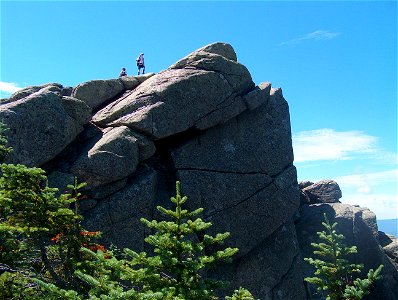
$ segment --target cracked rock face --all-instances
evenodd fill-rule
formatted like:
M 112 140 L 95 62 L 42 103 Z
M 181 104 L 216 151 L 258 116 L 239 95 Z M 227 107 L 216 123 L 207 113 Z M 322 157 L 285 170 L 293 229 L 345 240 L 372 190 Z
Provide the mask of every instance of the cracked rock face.
M 363 279 L 370 268 L 375 269 L 381 264 L 385 266 L 382 273 L 383 279 L 377 282 L 373 288 L 369 299 L 398 299 L 398 290 L 396 289 L 398 282 L 398 272 L 393 260 L 388 255 L 388 249 L 383 251 L 377 228 L 376 218 L 375 214 L 368 209 L 341 203 L 319 203 L 310 205 L 302 205 L 300 209 L 300 217 L 296 224 L 297 235 L 303 257 L 311 257 L 314 249 L 309 245 L 312 243 L 318 243 L 319 239 L 316 233 L 325 230 L 321 223 L 324 221 L 324 212 L 330 221 L 338 223 L 336 230 L 345 236 L 345 244 L 350 246 L 355 245 L 358 251 L 356 255 L 349 258 L 352 263 L 361 263 L 365 265 L 361 276 Z M 304 264 L 304 276 L 312 276 L 314 269 L 308 264 Z M 321 295 L 317 294 L 314 287 L 310 286 L 313 294 L 313 299 L 324 299 Z
M 155 75 L 129 93 L 127 93 L 98 112 L 93 118 L 93 122 L 100 126 L 127 126 L 154 139 L 161 139 L 184 131 L 190 128 L 205 129 L 224 123 L 244 111 L 246 106 L 242 96 L 255 87 L 250 74 L 244 66 L 229 58 L 234 58 L 230 46 L 219 45 L 214 47 L 205 47 L 189 55 L 166 70 Z M 227 58 L 217 53 L 227 53 Z M 220 51 L 224 47 L 226 51 Z
M 290 219 L 299 206 L 299 193 L 295 168 L 292 166 L 293 158 L 290 136 L 290 125 L 287 105 L 283 98 L 280 94 L 272 94 L 268 103 L 252 111 L 247 111 L 225 124 L 213 128 L 194 138 L 172 151 L 172 158 L 179 179 L 184 183 L 183 190 L 191 198 L 190 205 L 203 207 L 205 216 L 215 225 L 211 228 L 215 231 L 222 229 L 233 233 L 229 243 L 236 245 L 240 249 L 239 256 L 247 253 L 276 229 Z
M 365 261 L 367 266 L 376 267 L 380 262 L 385 265 L 384 279 L 378 286 L 374 299 L 397 299 L 397 292 L 393 288 L 397 283 L 397 241 L 378 233 L 374 214 L 368 210 L 335 202 L 342 196 L 337 183 L 330 181 L 300 183 L 300 191 L 293 161 L 289 108 L 280 88 L 273 88 L 268 81 L 255 86 L 247 68 L 238 62 L 237 56 L 232 46 L 224 43 L 215 43 L 198 49 L 160 73 L 85 82 L 73 88 L 54 83 L 23 89 L 0 103 L 0 117 L 10 129 L 7 133 L 10 145 L 15 150 L 8 158 L 9 162 L 41 167 L 48 172 L 50 185 L 63 191 L 66 185 L 72 183 L 74 176 L 88 184 L 83 191 L 85 198 L 80 204 L 87 230 L 103 231 L 103 244 L 131 248 L 137 251 L 150 251 L 144 240 L 149 230 L 140 223 L 140 218 L 159 219 L 163 218 L 156 209 L 156 205 L 171 206 L 169 198 L 175 195 L 175 181 L 180 180 L 189 209 L 204 208 L 201 218 L 214 224 L 205 233 L 210 234 L 230 232 L 226 245 L 240 248 L 232 263 L 218 266 L 211 275 L 231 282 L 230 290 L 243 286 L 249 288 L 256 298 L 264 300 L 308 299 L 302 277 L 310 275 L 309 270 L 302 262 L 302 256 L 310 256 L 308 244 L 317 237 L 323 212 L 338 218 L 349 243 L 357 245 L 360 253 L 358 260 Z
M 18 120 L 19 124 L 7 122 L 13 133 L 35 114 L 24 106 L 31 102 L 31 111 L 36 109 L 35 102 L 40 103 L 41 113 L 49 103 L 55 108 L 48 117 L 48 123 L 57 128 L 56 133 L 67 132 L 59 143 L 54 136 L 40 133 L 46 125 L 28 124 L 26 132 L 22 130 L 14 137 L 37 140 L 37 149 L 33 152 L 26 142 L 19 144 L 17 139 L 10 139 L 17 152 L 15 160 L 23 162 L 24 157 L 32 157 L 31 152 L 39 156 L 29 163 L 47 169 L 53 184 L 60 188 L 74 175 L 88 184 L 83 192 L 87 196 L 82 205 L 87 230 L 102 230 L 105 245 L 112 243 L 119 247 L 129 247 L 137 251 L 148 250 L 143 240 L 148 230 L 138 221 L 142 217 L 149 219 L 161 217 L 156 209 L 157 205 L 170 206 L 169 198 L 175 194 L 175 180 L 181 181 L 183 192 L 190 199 L 187 203 L 190 209 L 205 208 L 202 218 L 213 223 L 207 233 L 212 234 L 229 231 L 231 236 L 226 245 L 239 248 L 239 253 L 232 264 L 221 266 L 213 273 L 220 278 L 227 275 L 233 290 L 244 284 L 259 299 L 305 299 L 305 290 L 302 282 L 301 263 L 293 220 L 300 204 L 296 170 L 293 164 L 289 109 L 280 89 L 272 88 L 269 81 L 255 86 L 247 68 L 238 62 L 236 53 L 229 44 L 215 43 L 197 50 L 158 74 L 119 79 L 96 80 L 83 83 L 66 91 L 61 85 L 50 85 L 28 89 L 3 104 L 1 113 L 10 115 L 9 120 Z M 23 121 L 16 116 L 25 112 Z M 46 153 L 46 147 L 51 147 L 51 153 Z
M 242 259 L 237 260 L 235 264 L 224 266 L 215 270 L 214 273 L 219 274 L 224 280 L 236 282 L 238 286 L 242 286 L 251 290 L 257 290 L 256 298 L 261 299 L 277 299 L 281 300 L 290 299 L 306 299 L 305 291 L 302 287 L 302 270 L 301 257 L 296 237 L 296 233 L 294 225 L 291 220 L 277 228 L 277 229 Z
M 301 185 L 304 186 L 301 191 L 308 197 L 310 204 L 319 203 L 334 203 L 339 202 L 339 200 L 342 196 L 341 190 L 339 186 L 335 181 L 331 180 L 322 180 L 316 183 L 302 182 Z
M 91 109 L 83 102 L 77 99 L 70 97 L 62 96 L 62 86 L 52 84 L 39 87 L 34 87 L 25 89 L 19 92 L 10 98 L 10 102 L 0 105 L 0 118 L 5 124 L 10 129 L 6 132 L 9 144 L 13 148 L 13 152 L 8 156 L 7 162 L 24 164 L 30 166 L 39 166 L 51 160 L 58 154 L 84 130 L 83 125 L 88 122 L 91 116 Z

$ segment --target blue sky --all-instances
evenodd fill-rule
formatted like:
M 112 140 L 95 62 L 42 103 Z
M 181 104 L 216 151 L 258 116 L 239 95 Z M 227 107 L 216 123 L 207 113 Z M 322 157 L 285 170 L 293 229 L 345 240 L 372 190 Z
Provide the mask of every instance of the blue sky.
M 57 82 L 67 86 L 74 86 L 86 80 L 116 78 L 121 68 L 126 66 L 128 74 L 136 74 L 135 59 L 141 51 L 145 53 L 147 72 L 159 72 L 194 50 L 212 42 L 220 41 L 230 43 L 237 53 L 239 62 L 247 66 L 256 85 L 269 80 L 274 87 L 281 87 L 290 107 L 294 151 L 299 180 L 335 179 L 343 191 L 343 202 L 369 207 L 380 219 L 397 218 L 397 54 L 397 1 L 156 1 L 39 1 L 5 1 L 1 0 L 1 72 L 0 81 L 1 99 L 21 87 Z

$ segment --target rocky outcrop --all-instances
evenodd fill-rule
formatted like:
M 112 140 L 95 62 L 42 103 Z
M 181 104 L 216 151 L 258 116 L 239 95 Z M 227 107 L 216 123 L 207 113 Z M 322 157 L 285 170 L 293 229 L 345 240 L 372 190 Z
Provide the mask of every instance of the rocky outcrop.
M 49 83 L 39 86 L 30 86 L 22 89 L 16 92 L 6 101 L 2 102 L 3 103 L 7 103 L 11 102 L 27 97 L 32 94 L 44 89 L 55 92 L 61 95 L 62 96 L 71 96 L 72 91 L 72 87 L 65 87 L 60 84 L 56 83 Z
M 89 81 L 72 88 L 65 88 L 58 83 L 25 89 L 0 104 L 0 116 L 10 128 L 9 140 L 14 152 L 9 161 L 42 167 L 48 171 L 50 185 L 62 189 L 76 176 L 87 183 L 80 206 L 88 230 L 102 230 L 105 245 L 112 243 L 120 247 L 129 247 L 138 251 L 147 250 L 143 240 L 148 230 L 140 223 L 139 218 L 162 218 L 156 209 L 157 205 L 170 206 L 169 197 L 174 195 L 175 180 L 181 181 L 183 193 L 189 196 L 189 209 L 203 208 L 202 218 L 214 225 L 207 230 L 209 234 L 229 231 L 231 236 L 226 245 L 239 248 L 239 252 L 232 264 L 225 264 L 212 271 L 212 275 L 232 282 L 231 289 L 246 285 L 259 299 L 307 299 L 303 280 L 302 252 L 299 246 L 307 242 L 305 230 L 318 230 L 303 226 L 311 220 L 304 209 L 298 218 L 300 202 L 312 210 L 312 205 L 335 211 L 340 203 L 327 204 L 322 202 L 338 202 L 341 192 L 337 184 L 327 181 L 320 184 L 302 183 L 300 192 L 293 160 L 289 110 L 281 89 L 272 87 L 268 81 L 255 86 L 247 68 L 238 62 L 236 54 L 230 44 L 216 43 L 200 48 L 158 74 Z M 370 213 L 361 210 L 361 220 L 366 220 L 366 226 L 357 225 L 350 236 L 356 236 L 358 228 L 375 238 L 377 231 Z M 374 264 L 385 258 L 382 251 L 369 250 L 376 258 Z M 358 209 L 344 215 L 355 217 Z M 301 232 L 297 238 L 294 222 Z
M 79 135 L 83 130 L 83 125 L 89 121 L 91 117 L 91 109 L 83 102 L 73 97 L 62 96 L 62 88 L 58 85 L 47 85 L 40 88 L 31 88 L 34 92 L 25 97 L 21 98 L 24 94 L 24 91 L 19 92 L 10 99 L 14 100 L 0 106 L 0 119 L 11 129 L 6 132 L 8 140 L 14 151 L 8 156 L 8 162 L 24 164 L 30 166 L 40 166 L 54 158 L 59 153 Z
M 396 238 L 395 241 L 378 231 L 375 214 L 368 209 L 337 202 L 337 197 L 341 198 L 341 192 L 337 183 L 330 180 L 325 180 L 315 183 L 301 181 L 299 185 L 302 187 L 302 192 L 310 197 L 316 194 L 316 203 L 312 204 L 301 202 L 300 212 L 300 216 L 296 223 L 297 235 L 301 251 L 303 257 L 312 257 L 314 248 L 310 244 L 319 242 L 317 232 L 324 231 L 323 222 L 325 213 L 329 221 L 338 223 L 336 230 L 344 235 L 346 245 L 356 245 L 358 252 L 356 255 L 349 258 L 353 263 L 361 263 L 365 265 L 361 275 L 364 277 L 369 269 L 376 269 L 380 264 L 384 265 L 383 274 L 383 279 L 377 282 L 372 290 L 371 294 L 365 299 L 398 299 L 398 291 L 396 287 L 398 284 L 398 269 L 395 263 L 397 255 L 394 256 L 394 248 L 396 252 Z M 308 264 L 304 264 L 304 276 L 313 276 L 314 272 L 314 268 Z M 312 299 L 324 299 L 316 291 L 314 287 L 309 285 L 310 292 L 313 296 Z M 311 201 L 315 198 L 310 198 Z M 381 245 L 384 245 L 384 250 Z
M 94 80 L 82 83 L 75 87 L 72 92 L 72 96 L 79 99 L 83 101 L 90 107 L 93 109 L 95 109 L 117 96 L 121 94 L 127 90 L 131 90 L 135 88 L 144 81 L 155 74 L 149 72 L 149 74 L 133 77 L 135 76 L 126 76 L 115 79 L 101 80 Z
M 246 68 L 234 60 L 228 59 L 234 56 L 225 57 L 215 53 L 220 49 L 213 47 L 205 47 L 191 54 L 166 70 L 155 75 L 133 90 L 105 107 L 93 116 L 93 122 L 99 126 L 125 126 L 149 136 L 155 140 L 164 138 L 194 128 L 202 130 L 224 123 L 247 109 L 242 96 L 251 91 L 254 87 L 250 74 Z M 232 53 L 233 49 L 229 46 L 225 46 L 226 52 Z
M 378 231 L 379 236 L 379 240 L 380 244 L 383 248 L 383 249 L 390 261 L 397 270 L 398 270 L 398 240 L 395 236 Z
M 340 201 L 338 200 L 342 197 L 342 193 L 339 186 L 335 181 L 331 180 L 323 180 L 318 182 L 314 183 L 308 181 L 300 182 L 299 186 L 303 195 L 303 201 L 311 204 L 318 203 L 335 203 Z

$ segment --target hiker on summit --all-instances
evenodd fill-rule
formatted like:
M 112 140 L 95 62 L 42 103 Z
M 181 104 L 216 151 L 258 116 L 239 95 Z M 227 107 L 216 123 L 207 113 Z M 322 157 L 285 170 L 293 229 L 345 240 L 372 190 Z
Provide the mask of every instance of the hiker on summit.
M 120 71 L 119 77 L 127 76 L 126 69 L 124 68 L 122 68 L 121 73 Z
M 144 53 L 141 53 L 137 59 L 136 59 L 138 70 L 138 75 L 140 75 L 140 70 L 143 69 L 142 75 L 143 74 L 145 74 L 145 68 L 144 57 Z

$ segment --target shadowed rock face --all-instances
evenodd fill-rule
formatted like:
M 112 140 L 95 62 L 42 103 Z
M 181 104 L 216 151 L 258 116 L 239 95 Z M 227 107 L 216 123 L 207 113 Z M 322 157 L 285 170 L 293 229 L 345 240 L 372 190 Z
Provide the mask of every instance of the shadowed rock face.
M 305 188 L 302 188 L 302 192 L 308 197 L 310 203 L 314 204 L 315 203 L 332 203 L 339 202 L 339 199 L 343 196 L 339 186 L 335 181 L 331 180 L 323 180 L 315 183 L 305 182 L 300 183 Z
M 323 180 L 315 183 L 309 182 L 299 182 L 303 193 L 309 196 L 310 202 L 301 201 L 300 214 L 300 218 L 296 222 L 297 235 L 301 251 L 303 257 L 312 257 L 314 248 L 311 247 L 311 243 L 318 243 L 319 239 L 316 233 L 324 230 L 322 223 L 326 214 L 331 223 L 338 222 L 336 230 L 345 236 L 345 244 L 350 246 L 355 245 L 358 251 L 357 255 L 347 258 L 353 263 L 360 263 L 364 264 L 364 269 L 361 275 L 364 278 L 369 269 L 376 269 L 380 264 L 384 265 L 383 274 L 383 279 L 377 282 L 373 288 L 371 294 L 364 299 L 398 299 L 398 276 L 397 259 L 398 255 L 395 249 L 397 244 L 396 239 L 378 231 L 376 219 L 376 215 L 368 209 L 337 202 L 341 195 L 341 191 L 337 183 L 331 180 Z M 314 269 L 311 265 L 304 263 L 304 276 L 312 276 Z M 315 287 L 309 286 L 313 295 L 313 299 L 324 299 L 321 294 L 316 293 Z
M 181 181 L 183 193 L 189 196 L 189 209 L 204 207 L 202 218 L 214 224 L 207 233 L 232 232 L 226 245 L 240 248 L 239 253 L 232 264 L 221 266 L 213 271 L 214 276 L 231 280 L 231 290 L 242 285 L 249 287 L 256 297 L 262 299 L 307 299 L 302 279 L 302 261 L 294 224 L 300 204 L 300 193 L 293 161 L 289 109 L 281 89 L 272 88 L 268 81 L 255 86 L 247 68 L 238 62 L 236 54 L 230 44 L 216 43 L 204 47 L 188 55 L 165 70 L 155 74 L 85 82 L 72 89 L 56 84 L 27 88 L 0 105 L 0 116 L 10 128 L 9 139 L 14 152 L 9 161 L 43 167 L 48 171 L 50 182 L 61 189 L 74 176 L 88 184 L 84 193 L 89 197 L 81 203 L 87 229 L 103 231 L 104 243 L 141 250 L 147 250 L 143 240 L 147 229 L 139 222 L 140 218 L 161 218 L 155 207 L 159 205 L 170 206 L 169 197 L 175 194 L 175 180 Z

